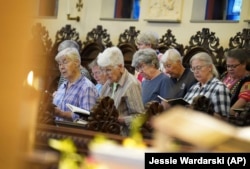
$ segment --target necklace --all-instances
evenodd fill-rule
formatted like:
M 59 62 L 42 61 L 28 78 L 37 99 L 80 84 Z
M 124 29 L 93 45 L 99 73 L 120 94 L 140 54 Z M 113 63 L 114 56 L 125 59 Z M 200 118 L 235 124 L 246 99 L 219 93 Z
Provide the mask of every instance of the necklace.
M 226 77 L 224 81 L 223 81 L 226 86 L 231 90 L 235 85 L 235 84 L 241 80 L 237 79 L 233 79 L 233 78 L 229 76 L 227 77 Z

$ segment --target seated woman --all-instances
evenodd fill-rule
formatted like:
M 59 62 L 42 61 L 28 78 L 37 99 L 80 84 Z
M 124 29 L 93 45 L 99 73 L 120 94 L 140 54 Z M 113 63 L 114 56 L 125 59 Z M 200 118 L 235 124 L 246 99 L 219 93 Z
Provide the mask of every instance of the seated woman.
M 98 55 L 97 60 L 98 65 L 106 72 L 108 80 L 106 82 L 103 86 L 101 92 L 100 97 L 108 96 L 112 98 L 114 101 L 115 106 L 118 110 L 119 114 L 118 120 L 122 126 L 121 131 L 121 135 L 128 136 L 131 122 L 134 118 L 136 116 L 145 112 L 141 97 L 141 86 L 139 81 L 130 73 L 128 71 L 125 67 L 123 54 L 119 48 L 115 46 L 107 48 L 102 52 Z
M 218 79 L 218 72 L 209 54 L 204 52 L 201 52 L 196 54 L 190 59 L 191 70 L 194 74 L 195 79 L 196 78 L 198 82 L 191 87 L 188 91 L 184 97 L 184 101 L 185 100 L 191 104 L 192 103 L 194 98 L 199 95 L 203 95 L 210 99 L 213 102 L 215 114 L 219 114 L 221 118 L 226 119 L 228 118 L 230 109 L 230 92 L 228 88 Z
M 164 98 L 167 98 L 168 94 L 170 91 L 172 87 L 172 82 L 171 82 L 169 77 L 165 74 L 159 70 L 159 62 L 156 51 L 150 48 L 144 48 L 146 49 L 141 49 L 136 52 L 133 56 L 132 65 L 143 77 L 145 79 L 141 82 L 142 90 L 142 95 L 143 105 L 147 105 L 145 104 L 151 101 L 156 101 L 161 102 L 161 101 L 158 97 L 158 95 Z
M 149 48 L 155 50 L 157 54 L 158 60 L 161 57 L 162 53 L 160 53 L 158 49 L 159 37 L 157 33 L 152 31 L 145 31 L 147 32 L 140 33 L 137 38 L 136 41 L 136 43 L 138 50 Z M 137 78 L 141 83 L 144 80 L 143 75 L 139 72 L 136 71 L 135 73 L 137 77 Z M 163 70 L 163 66 L 160 65 L 159 69 L 162 70 Z
M 221 81 L 230 89 L 231 97 L 231 108 L 230 112 L 233 116 L 236 112 L 232 109 L 244 108 L 249 101 L 250 103 L 250 74 L 248 65 L 248 61 L 250 56 L 250 52 L 249 54 L 246 49 L 234 49 L 230 50 L 225 53 L 226 59 L 226 64 L 227 70 L 221 77 Z
M 96 85 L 95 85 L 99 95 L 100 95 L 102 88 L 103 84 L 104 85 L 108 78 L 107 79 L 107 75 L 105 71 L 102 71 L 102 70 L 97 63 L 97 59 L 94 59 L 88 66 L 91 70 L 91 74 L 95 80 L 96 81 Z
M 58 47 L 58 52 L 59 52 L 66 48 L 76 48 L 79 52 L 80 50 L 80 48 L 76 41 L 72 40 L 65 40 L 61 42 Z M 81 65 L 80 67 L 81 73 L 87 77 L 87 78 L 91 80 L 91 77 L 87 69 Z M 58 82 L 58 86 L 59 88 L 61 84 L 66 80 L 63 75 L 61 75 L 59 80 Z
M 81 108 L 89 111 L 93 107 L 96 102 L 98 95 L 98 93 L 93 83 L 81 73 L 80 69 L 81 61 L 79 51 L 75 48 L 66 48 L 61 51 L 56 55 L 55 59 L 58 63 L 60 72 L 66 80 L 60 86 L 57 91 L 54 95 L 53 102 L 56 106 L 55 111 L 56 120 L 62 120 L 73 121 L 79 118 L 79 115 L 72 113 L 66 105 L 67 103 Z

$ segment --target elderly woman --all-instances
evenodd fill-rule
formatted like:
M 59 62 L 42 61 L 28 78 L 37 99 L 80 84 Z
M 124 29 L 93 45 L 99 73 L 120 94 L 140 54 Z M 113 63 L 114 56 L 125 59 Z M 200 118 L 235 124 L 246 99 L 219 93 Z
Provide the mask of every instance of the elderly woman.
M 232 96 L 231 97 L 231 114 L 235 114 L 236 113 L 232 110 L 235 109 L 240 108 L 244 108 L 249 101 L 250 103 L 250 74 L 248 64 L 250 64 L 248 62 L 250 55 L 249 51 L 248 53 L 245 49 L 234 49 L 230 50 L 225 53 L 226 59 L 226 63 L 227 71 L 223 74 L 222 75 L 221 79 L 224 84 L 229 88 Z
M 58 47 L 58 52 L 59 52 L 66 48 L 75 48 L 79 51 L 80 51 L 80 47 L 76 41 L 72 40 L 65 40 L 61 42 Z M 91 77 L 87 69 L 81 65 L 80 67 L 81 73 L 87 77 L 87 78 L 91 80 Z M 58 87 L 67 79 L 63 78 L 65 77 L 61 75 L 59 80 L 58 83 Z
M 165 74 L 159 70 L 159 62 L 156 51 L 150 48 L 147 48 L 139 50 L 133 55 L 132 65 L 143 77 L 144 79 L 141 84 L 142 86 L 142 98 L 144 105 L 149 102 L 154 100 L 155 101 L 161 102 L 161 99 L 158 98 L 158 95 L 164 98 L 167 98 L 168 94 L 170 91 L 172 87 L 172 82 L 171 82 L 169 77 Z
M 79 115 L 72 113 L 66 105 L 68 103 L 81 108 L 89 111 L 95 105 L 98 94 L 94 84 L 87 78 L 81 74 L 80 68 L 81 62 L 80 56 L 78 50 L 75 48 L 66 48 L 61 51 L 56 55 L 55 59 L 58 63 L 61 74 L 66 80 L 60 86 L 55 94 L 53 99 L 53 103 L 57 106 L 55 109 L 56 120 L 64 120 L 73 121 L 79 118 Z
M 114 99 L 114 103 L 119 113 L 118 121 L 122 124 L 122 129 L 121 134 L 127 136 L 129 133 L 129 129 L 131 121 L 135 116 L 145 112 L 141 97 L 141 87 L 140 82 L 133 76 L 135 75 L 130 74 L 124 66 L 124 58 L 120 49 L 116 47 L 109 47 L 111 48 L 106 48 L 103 52 L 98 55 L 97 63 L 102 69 L 102 70 L 106 72 L 108 79 L 104 85 L 103 84 L 102 90 L 100 96 L 109 96 Z
M 157 33 L 152 31 L 148 31 L 144 32 L 138 35 L 137 40 L 136 38 L 136 43 L 137 47 L 139 50 L 142 49 L 150 48 L 156 51 L 158 59 L 162 56 L 162 53 L 159 52 L 158 47 L 159 41 L 159 37 Z M 143 78 L 142 74 L 136 71 L 136 73 L 138 80 L 142 81 L 143 79 Z M 162 71 L 164 71 L 164 68 L 162 64 L 160 62 L 160 67 L 158 68 Z
M 107 76 L 105 72 L 103 71 L 102 70 L 98 64 L 97 63 L 97 59 L 94 59 L 88 66 L 91 70 L 91 74 L 95 80 L 96 81 L 96 85 L 95 85 L 99 95 L 101 91 L 102 90 L 102 86 L 104 85 L 107 80 Z
M 151 48 L 155 50 L 157 50 L 159 41 L 158 43 L 159 38 L 157 33 L 156 32 L 148 31 L 149 32 L 144 32 L 138 35 L 137 39 L 136 40 L 136 44 L 139 50 L 140 49 Z
M 193 99 L 199 95 L 203 95 L 205 96 L 213 102 L 215 114 L 218 115 L 223 119 L 228 118 L 229 114 L 230 106 L 230 92 L 228 88 L 218 79 L 218 71 L 217 71 L 209 54 L 204 52 L 200 52 L 191 57 L 191 61 L 190 59 L 191 70 L 194 74 L 194 75 L 198 82 L 192 86 L 184 97 L 185 100 L 191 104 L 193 101 Z

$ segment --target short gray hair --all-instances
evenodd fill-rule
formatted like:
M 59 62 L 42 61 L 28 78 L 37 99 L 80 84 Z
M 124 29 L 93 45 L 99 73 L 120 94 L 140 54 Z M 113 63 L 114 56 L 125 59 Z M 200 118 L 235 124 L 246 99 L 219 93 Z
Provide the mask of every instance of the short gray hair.
M 64 49 L 58 53 L 55 57 L 55 60 L 58 61 L 61 59 L 59 58 L 66 57 L 74 61 L 79 61 L 81 64 L 81 58 L 79 52 L 76 48 L 68 48 Z
M 155 50 L 150 48 L 144 48 L 146 49 L 141 49 L 137 51 L 134 53 L 132 62 L 131 66 L 135 67 L 136 68 L 141 64 L 143 63 L 149 65 L 153 65 L 157 70 L 159 67 L 159 60 L 157 56 L 157 54 Z
M 171 61 L 175 62 L 180 61 L 182 62 L 182 57 L 178 50 L 174 49 L 169 49 L 165 51 L 165 52 L 162 56 L 160 61 L 163 63 L 164 63 L 170 60 Z
M 149 31 L 147 32 L 146 32 L 139 34 L 137 38 L 136 43 L 139 44 L 151 45 L 151 48 L 156 49 L 158 48 L 159 38 L 157 33 L 155 32 Z
M 98 56 L 97 57 L 97 62 L 100 67 L 112 66 L 116 66 L 120 65 L 120 64 L 124 66 L 124 60 L 123 55 L 121 51 L 118 47 L 114 46 L 115 47 L 110 47 L 105 49 L 101 54 L 100 52 Z
M 88 64 L 88 68 L 91 69 L 95 67 L 95 66 L 99 66 L 97 62 L 97 58 L 93 60 Z
M 190 61 L 190 65 L 191 65 L 193 60 L 199 60 L 204 62 L 205 64 L 212 65 L 212 72 L 213 76 L 218 78 L 219 76 L 219 74 L 213 62 L 212 58 L 208 53 L 204 52 L 200 52 L 196 54 L 191 57 Z
M 79 52 L 80 48 L 77 42 L 73 40 L 65 40 L 61 42 L 58 47 L 58 52 L 59 52 L 66 48 L 76 48 Z

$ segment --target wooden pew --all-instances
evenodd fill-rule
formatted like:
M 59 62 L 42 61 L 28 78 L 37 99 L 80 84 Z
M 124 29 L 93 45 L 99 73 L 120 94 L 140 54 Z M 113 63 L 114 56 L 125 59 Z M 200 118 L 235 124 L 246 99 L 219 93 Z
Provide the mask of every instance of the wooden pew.
M 182 57 L 184 53 L 184 46 L 176 41 L 175 35 L 172 34 L 172 30 L 170 29 L 169 28 L 163 36 L 162 34 L 162 36 L 159 40 L 158 51 L 159 49 L 160 53 L 163 53 L 164 54 L 167 49 L 174 48 L 178 50 L 180 53 Z
M 101 51 L 102 53 L 105 48 L 113 46 L 113 44 L 110 39 L 110 34 L 108 34 L 107 29 L 104 29 L 101 25 L 97 25 L 97 27 L 92 29 L 91 31 L 87 33 L 86 39 L 83 43 L 83 48 L 80 55 L 81 55 L 81 61 L 82 65 L 86 68 L 88 68 L 88 64 L 96 58 Z
M 202 28 L 202 30 L 197 32 L 196 34 L 191 36 L 189 41 L 189 45 L 185 46 L 184 50 L 184 54 L 183 63 L 185 66 L 185 67 L 189 67 L 189 61 L 194 54 L 201 52 L 206 52 L 210 54 L 215 65 L 219 73 L 221 74 L 226 70 L 225 63 L 224 52 L 224 48 L 220 45 L 219 38 L 215 36 L 215 32 L 210 32 L 209 28 Z
M 250 50 L 250 29 L 245 28 L 241 31 L 243 32 L 237 32 L 235 36 L 230 37 L 229 42 L 229 47 L 225 49 L 225 51 L 231 49 L 238 48 L 242 48 Z
M 137 37 L 140 32 L 139 30 L 135 30 L 137 29 L 133 26 L 130 26 L 128 30 L 127 28 L 121 35 L 120 33 L 119 40 L 117 46 L 119 48 L 120 48 L 123 54 L 124 58 L 125 66 L 130 73 L 134 74 L 135 69 L 131 65 L 133 57 L 133 54 L 137 51 L 136 40 Z

